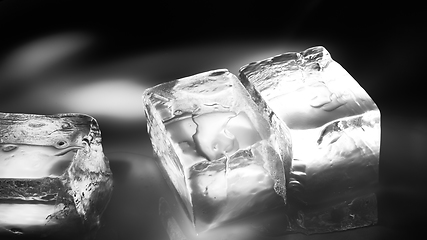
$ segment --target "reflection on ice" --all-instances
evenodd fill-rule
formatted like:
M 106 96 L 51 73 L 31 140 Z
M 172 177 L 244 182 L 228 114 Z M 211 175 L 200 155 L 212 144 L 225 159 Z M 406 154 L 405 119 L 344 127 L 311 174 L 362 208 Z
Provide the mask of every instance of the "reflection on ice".
M 318 233 L 349 229 L 371 225 L 377 222 L 377 214 L 375 188 L 378 181 L 378 168 L 380 137 L 380 114 L 378 108 L 369 96 L 339 64 L 332 60 L 328 52 L 323 47 L 315 47 L 300 53 L 287 53 L 265 60 L 249 64 L 240 70 L 240 79 L 247 91 L 243 90 L 241 85 L 235 83 L 236 78 L 225 70 L 212 71 L 165 83 L 146 90 L 144 100 L 148 129 L 155 153 L 158 157 L 166 177 L 179 195 L 190 220 L 195 226 L 198 233 L 208 235 L 227 224 L 249 222 L 264 235 L 279 235 L 287 232 Z M 269 228 L 258 222 L 262 217 L 272 221 Z
M 162 196 L 159 200 L 159 214 L 162 224 L 166 231 L 169 236 L 169 240 L 185 240 L 187 239 L 181 228 L 175 219 L 168 203 Z
M 203 212 L 203 214 L 198 214 L 199 222 L 211 222 L 210 228 L 226 220 L 236 218 L 254 211 L 250 209 L 254 205 L 262 203 L 268 206 L 268 198 L 274 197 L 274 192 L 270 188 L 275 184 L 262 165 L 262 156 L 254 156 L 253 153 L 259 152 L 261 138 L 244 112 L 237 114 L 230 112 L 213 112 L 171 122 L 166 124 L 166 129 L 171 136 L 175 148 L 182 150 L 182 160 L 184 164 L 184 169 L 188 169 L 188 180 L 191 187 L 191 193 L 195 211 Z M 187 126 L 194 131 L 188 130 Z M 188 135 L 182 133 L 190 133 Z
M 235 76 L 225 70 L 216 70 L 162 84 L 147 90 L 144 95 L 144 101 L 148 127 L 154 150 L 168 179 L 180 196 L 189 217 L 199 233 L 222 225 L 227 222 L 250 216 L 284 204 L 286 199 L 285 172 L 285 165 L 290 165 L 288 134 L 284 126 L 282 134 L 273 133 L 273 124 L 281 125 L 276 116 L 265 114 L 250 98 Z M 269 122 L 270 118 L 277 119 L 274 123 Z
M 358 84 L 337 62 L 333 61 L 328 52 L 322 47 L 314 47 L 299 53 L 287 53 L 257 62 L 251 63 L 241 68 L 240 73 L 241 81 L 253 95 L 260 95 L 280 118 L 289 126 L 292 139 L 293 162 L 288 185 L 292 198 L 289 215 L 293 230 L 308 233 L 342 230 L 374 224 L 377 220 L 376 210 L 375 187 L 378 181 L 378 166 L 380 142 L 380 114 L 378 108 L 369 96 Z M 342 217 L 331 217 L 334 213 Z M 360 206 L 355 210 L 352 206 Z
M 76 151 L 82 147 L 76 146 L 72 146 L 62 149 L 58 149 L 52 146 L 41 146 L 17 144 L 0 144 L 1 151 L 0 152 L 0 171 L 0 178 L 28 178 L 57 177 L 61 176 L 69 166 Z
M 325 201 L 342 200 L 360 194 L 360 191 L 371 192 L 377 183 L 378 179 L 379 137 L 379 115 L 378 111 L 371 111 L 362 115 L 358 115 L 341 119 L 330 123 L 322 127 L 310 130 L 291 130 L 294 143 L 294 159 L 291 174 L 291 180 L 289 183 L 295 191 L 295 195 L 306 203 L 319 204 Z
M 196 132 L 193 136 L 196 148 L 198 149 L 200 154 L 201 154 L 209 160 L 216 160 L 223 156 L 228 156 L 233 154 L 240 149 L 244 149 L 261 140 L 261 138 L 244 112 L 237 114 L 230 112 L 213 112 L 211 113 L 203 114 L 192 118 L 196 125 L 197 125 Z
M 196 115 L 185 118 L 172 119 L 165 123 L 166 129 L 170 134 L 172 140 L 179 145 L 183 152 L 190 152 L 198 155 L 211 161 L 220 159 L 222 157 L 233 155 L 237 150 L 247 148 L 262 139 L 259 134 L 254 128 L 247 115 L 243 112 L 236 114 L 232 112 L 212 112 L 207 114 Z

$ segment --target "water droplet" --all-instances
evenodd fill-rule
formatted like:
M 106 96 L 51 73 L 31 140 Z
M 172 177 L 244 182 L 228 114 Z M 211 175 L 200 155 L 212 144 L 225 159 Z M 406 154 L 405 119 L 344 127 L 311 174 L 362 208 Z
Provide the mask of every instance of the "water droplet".
M 6 144 L 8 145 L 4 145 L 2 148 L 2 151 L 5 152 L 9 152 L 14 150 L 19 147 L 16 145 L 10 144 Z
M 174 113 L 174 115 L 178 116 L 182 114 L 183 113 L 182 110 L 175 110 Z

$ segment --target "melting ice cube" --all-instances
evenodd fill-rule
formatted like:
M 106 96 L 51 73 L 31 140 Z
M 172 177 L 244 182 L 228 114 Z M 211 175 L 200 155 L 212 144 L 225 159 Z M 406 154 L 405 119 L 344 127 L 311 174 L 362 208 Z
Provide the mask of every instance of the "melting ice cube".
M 165 83 L 146 90 L 143 98 L 147 120 L 148 130 L 154 150 L 160 162 L 166 178 L 177 192 L 184 205 L 190 219 L 196 227 L 196 231 L 201 232 L 219 226 L 224 223 L 261 212 L 284 204 L 286 197 L 285 178 L 291 162 L 289 135 L 287 128 L 265 104 L 255 104 L 236 77 L 226 70 L 215 70 Z
M 289 213 L 292 230 L 307 233 L 325 232 L 371 225 L 377 222 L 375 187 L 378 181 L 378 171 L 380 140 L 380 113 L 374 102 L 353 78 L 336 62 L 331 57 L 324 47 L 314 47 L 301 52 L 287 53 L 257 62 L 250 63 L 240 69 L 240 79 L 252 96 L 264 100 L 287 125 L 291 131 L 293 160 L 288 186 L 289 194 L 296 201 L 290 201 Z
M 112 178 L 108 160 L 104 155 L 102 150 L 100 129 L 95 119 L 90 116 L 79 114 L 37 115 L 32 114 L 0 113 L 0 234 L 10 233 L 37 235 L 61 234 L 65 236 L 78 232 L 83 234 L 87 229 L 96 229 L 100 223 L 100 217 L 109 200 L 112 189 Z

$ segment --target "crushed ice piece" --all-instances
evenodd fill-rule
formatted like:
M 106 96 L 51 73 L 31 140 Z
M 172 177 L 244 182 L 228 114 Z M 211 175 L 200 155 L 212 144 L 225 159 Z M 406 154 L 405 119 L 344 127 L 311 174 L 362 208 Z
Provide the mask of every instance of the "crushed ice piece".
M 371 225 L 377 223 L 377 211 L 375 191 L 378 180 L 378 171 L 380 144 L 380 113 L 378 107 L 358 83 L 336 62 L 332 59 L 328 51 L 322 47 L 314 47 L 301 52 L 290 52 L 249 64 L 241 68 L 239 76 L 241 81 L 253 98 L 263 99 L 271 108 L 289 127 L 292 139 L 293 162 L 288 184 L 290 230 L 305 233 L 318 233 L 349 229 Z
M 100 218 L 109 201 L 112 189 L 112 174 L 109 167 L 109 161 L 104 155 L 101 142 L 101 134 L 97 121 L 92 117 L 81 114 L 67 114 L 45 115 L 10 113 L 0 113 L 0 212 L 1 216 L 0 225 L 0 234 L 4 231 L 13 232 L 18 229 L 19 234 L 41 234 L 45 236 L 58 233 L 63 234 L 96 230 L 100 225 Z
M 235 220 L 248 216 L 285 204 L 286 200 L 286 179 L 291 163 L 291 148 L 288 129 L 264 102 L 254 102 L 236 77 L 223 69 L 203 73 L 161 84 L 146 90 L 143 97 L 148 129 L 154 151 L 158 158 L 166 179 L 178 194 L 191 221 L 199 233 L 220 226 L 226 222 Z

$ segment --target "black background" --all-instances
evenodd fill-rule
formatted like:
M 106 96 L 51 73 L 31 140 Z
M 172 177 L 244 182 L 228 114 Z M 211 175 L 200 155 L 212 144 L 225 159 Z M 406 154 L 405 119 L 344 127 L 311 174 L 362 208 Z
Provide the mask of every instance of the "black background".
M 252 52 L 269 51 L 273 48 L 285 51 L 300 51 L 312 46 L 319 45 L 326 47 L 333 57 L 351 74 L 376 102 L 382 113 L 382 138 L 380 168 L 380 187 L 378 192 L 379 210 L 379 227 L 372 230 L 355 230 L 346 235 L 335 234 L 310 236 L 305 238 L 351 239 L 396 239 L 412 237 L 420 233 L 422 237 L 426 223 L 427 135 L 424 76 L 425 46 L 426 41 L 423 6 L 401 1 L 380 2 L 376 1 L 284 1 L 280 3 L 264 1 L 233 4 L 229 2 L 199 2 L 189 3 L 105 1 L 0 1 L 0 67 L 5 66 L 9 55 L 16 49 L 35 39 L 63 32 L 82 32 L 96 36 L 96 42 L 71 61 L 59 64 L 34 76 L 8 75 L 0 68 L 0 111 L 48 114 L 61 112 L 61 109 L 43 106 L 38 100 L 23 97 L 35 87 L 72 72 L 87 73 L 107 72 L 110 65 L 122 72 L 142 73 L 151 78 L 143 80 L 147 86 L 218 68 L 228 68 L 236 75 L 238 68 L 229 65 L 236 57 Z M 135 197 L 130 193 L 127 175 L 131 168 L 127 162 L 139 155 L 151 156 L 150 147 L 144 121 L 123 122 L 96 115 L 103 131 L 104 147 L 117 179 L 117 190 L 106 213 L 107 225 L 112 227 L 115 223 L 113 219 L 127 216 L 123 206 L 129 200 L 135 206 L 152 203 L 141 193 L 137 196 L 143 200 L 139 203 L 128 199 Z M 158 222 L 150 229 L 149 220 L 139 216 L 129 225 L 117 223 L 117 229 L 99 235 L 113 239 L 119 237 L 141 239 L 168 239 Z M 139 56 L 144 60 L 139 66 L 136 60 L 126 67 L 127 60 Z M 126 157 L 119 157 L 115 152 L 126 152 Z M 114 158 L 129 158 L 125 162 Z M 137 214 L 131 208 L 128 215 Z M 147 184 L 147 188 L 153 187 L 156 183 Z M 76 85 L 84 83 L 74 80 Z

